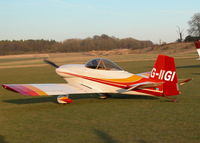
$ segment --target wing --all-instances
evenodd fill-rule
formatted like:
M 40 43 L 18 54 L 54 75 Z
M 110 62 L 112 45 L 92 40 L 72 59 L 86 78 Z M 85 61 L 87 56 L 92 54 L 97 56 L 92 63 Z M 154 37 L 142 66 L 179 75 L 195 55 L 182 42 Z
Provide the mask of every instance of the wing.
M 37 96 L 59 95 L 74 94 L 86 93 L 88 92 L 82 89 L 76 88 L 78 87 L 71 86 L 67 84 L 3 84 L 2 87 L 8 90 L 9 90 L 22 94 L 22 95 Z

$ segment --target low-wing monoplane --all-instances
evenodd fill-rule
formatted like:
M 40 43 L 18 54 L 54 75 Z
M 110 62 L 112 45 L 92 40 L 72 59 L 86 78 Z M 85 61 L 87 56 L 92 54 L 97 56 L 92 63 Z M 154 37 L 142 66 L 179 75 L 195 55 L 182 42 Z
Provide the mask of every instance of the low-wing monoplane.
M 70 64 L 59 66 L 52 62 L 48 60 L 45 61 L 56 68 L 56 73 L 60 76 L 65 79 L 67 83 L 55 84 L 2 84 L 3 88 L 19 93 L 23 95 L 36 96 L 45 96 L 58 95 L 57 99 L 58 103 L 71 103 L 72 99 L 68 98 L 74 94 L 80 94 L 84 96 L 84 94 L 92 93 L 96 93 L 100 95 L 100 98 L 108 98 L 112 93 L 135 95 L 142 95 L 162 97 L 167 97 L 181 94 L 178 87 L 179 83 L 183 84 L 190 80 L 190 79 L 178 81 L 174 59 L 175 58 L 163 55 L 158 55 L 157 59 L 151 72 L 147 72 L 143 73 L 133 74 L 124 70 L 116 64 L 107 59 L 99 58 L 93 59 L 89 61 L 85 64 Z

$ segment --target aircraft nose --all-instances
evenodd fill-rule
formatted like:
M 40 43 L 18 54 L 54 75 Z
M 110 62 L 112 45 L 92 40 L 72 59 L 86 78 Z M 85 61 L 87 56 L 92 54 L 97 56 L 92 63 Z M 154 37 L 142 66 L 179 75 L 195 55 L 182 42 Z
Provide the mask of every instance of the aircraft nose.
M 61 67 L 59 67 L 55 69 L 56 73 L 61 76 L 62 76 L 62 74 L 64 71 L 65 70 Z
M 65 68 L 61 66 L 62 67 L 56 68 L 56 72 L 59 76 L 64 77 L 68 77 L 71 76 L 66 73 L 70 72 L 66 69 L 68 68 Z

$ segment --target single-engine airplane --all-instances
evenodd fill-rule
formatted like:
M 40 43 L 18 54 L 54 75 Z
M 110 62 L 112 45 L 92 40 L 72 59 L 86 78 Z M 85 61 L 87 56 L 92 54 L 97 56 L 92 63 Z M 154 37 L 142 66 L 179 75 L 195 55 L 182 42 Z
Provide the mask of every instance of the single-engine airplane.
M 195 44 L 197 51 L 197 52 L 199 56 L 199 58 L 196 60 L 200 60 L 200 44 L 200 40 L 198 41 L 196 41 Z
M 184 84 L 192 79 L 183 80 L 178 82 L 174 58 L 164 55 L 159 55 L 151 72 L 147 72 L 143 73 L 133 74 L 124 70 L 114 63 L 107 59 L 99 58 L 93 59 L 85 64 L 70 64 L 59 66 L 49 60 L 45 60 L 45 62 L 55 67 L 56 69 L 56 73 L 67 81 L 67 83 L 57 84 L 2 84 L 3 88 L 19 93 L 23 95 L 36 96 L 43 96 L 58 95 L 57 99 L 58 103 L 70 103 L 73 101 L 68 97 L 74 94 L 79 94 L 96 93 L 100 94 L 100 98 L 107 98 L 113 93 L 125 94 L 134 95 L 144 95 L 160 97 L 164 97 L 172 99 L 168 97 L 180 94 L 178 84 Z

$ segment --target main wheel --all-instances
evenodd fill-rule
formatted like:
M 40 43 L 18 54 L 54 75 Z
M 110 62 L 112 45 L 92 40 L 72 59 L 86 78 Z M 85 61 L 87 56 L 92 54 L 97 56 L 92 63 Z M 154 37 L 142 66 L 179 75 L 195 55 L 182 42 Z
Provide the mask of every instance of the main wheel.
M 69 97 L 69 95 L 59 95 L 57 98 L 57 102 L 60 104 L 65 104 L 72 103 L 72 101 Z
M 106 99 L 110 97 L 111 97 L 111 95 L 106 93 L 101 93 L 99 97 L 99 99 Z

